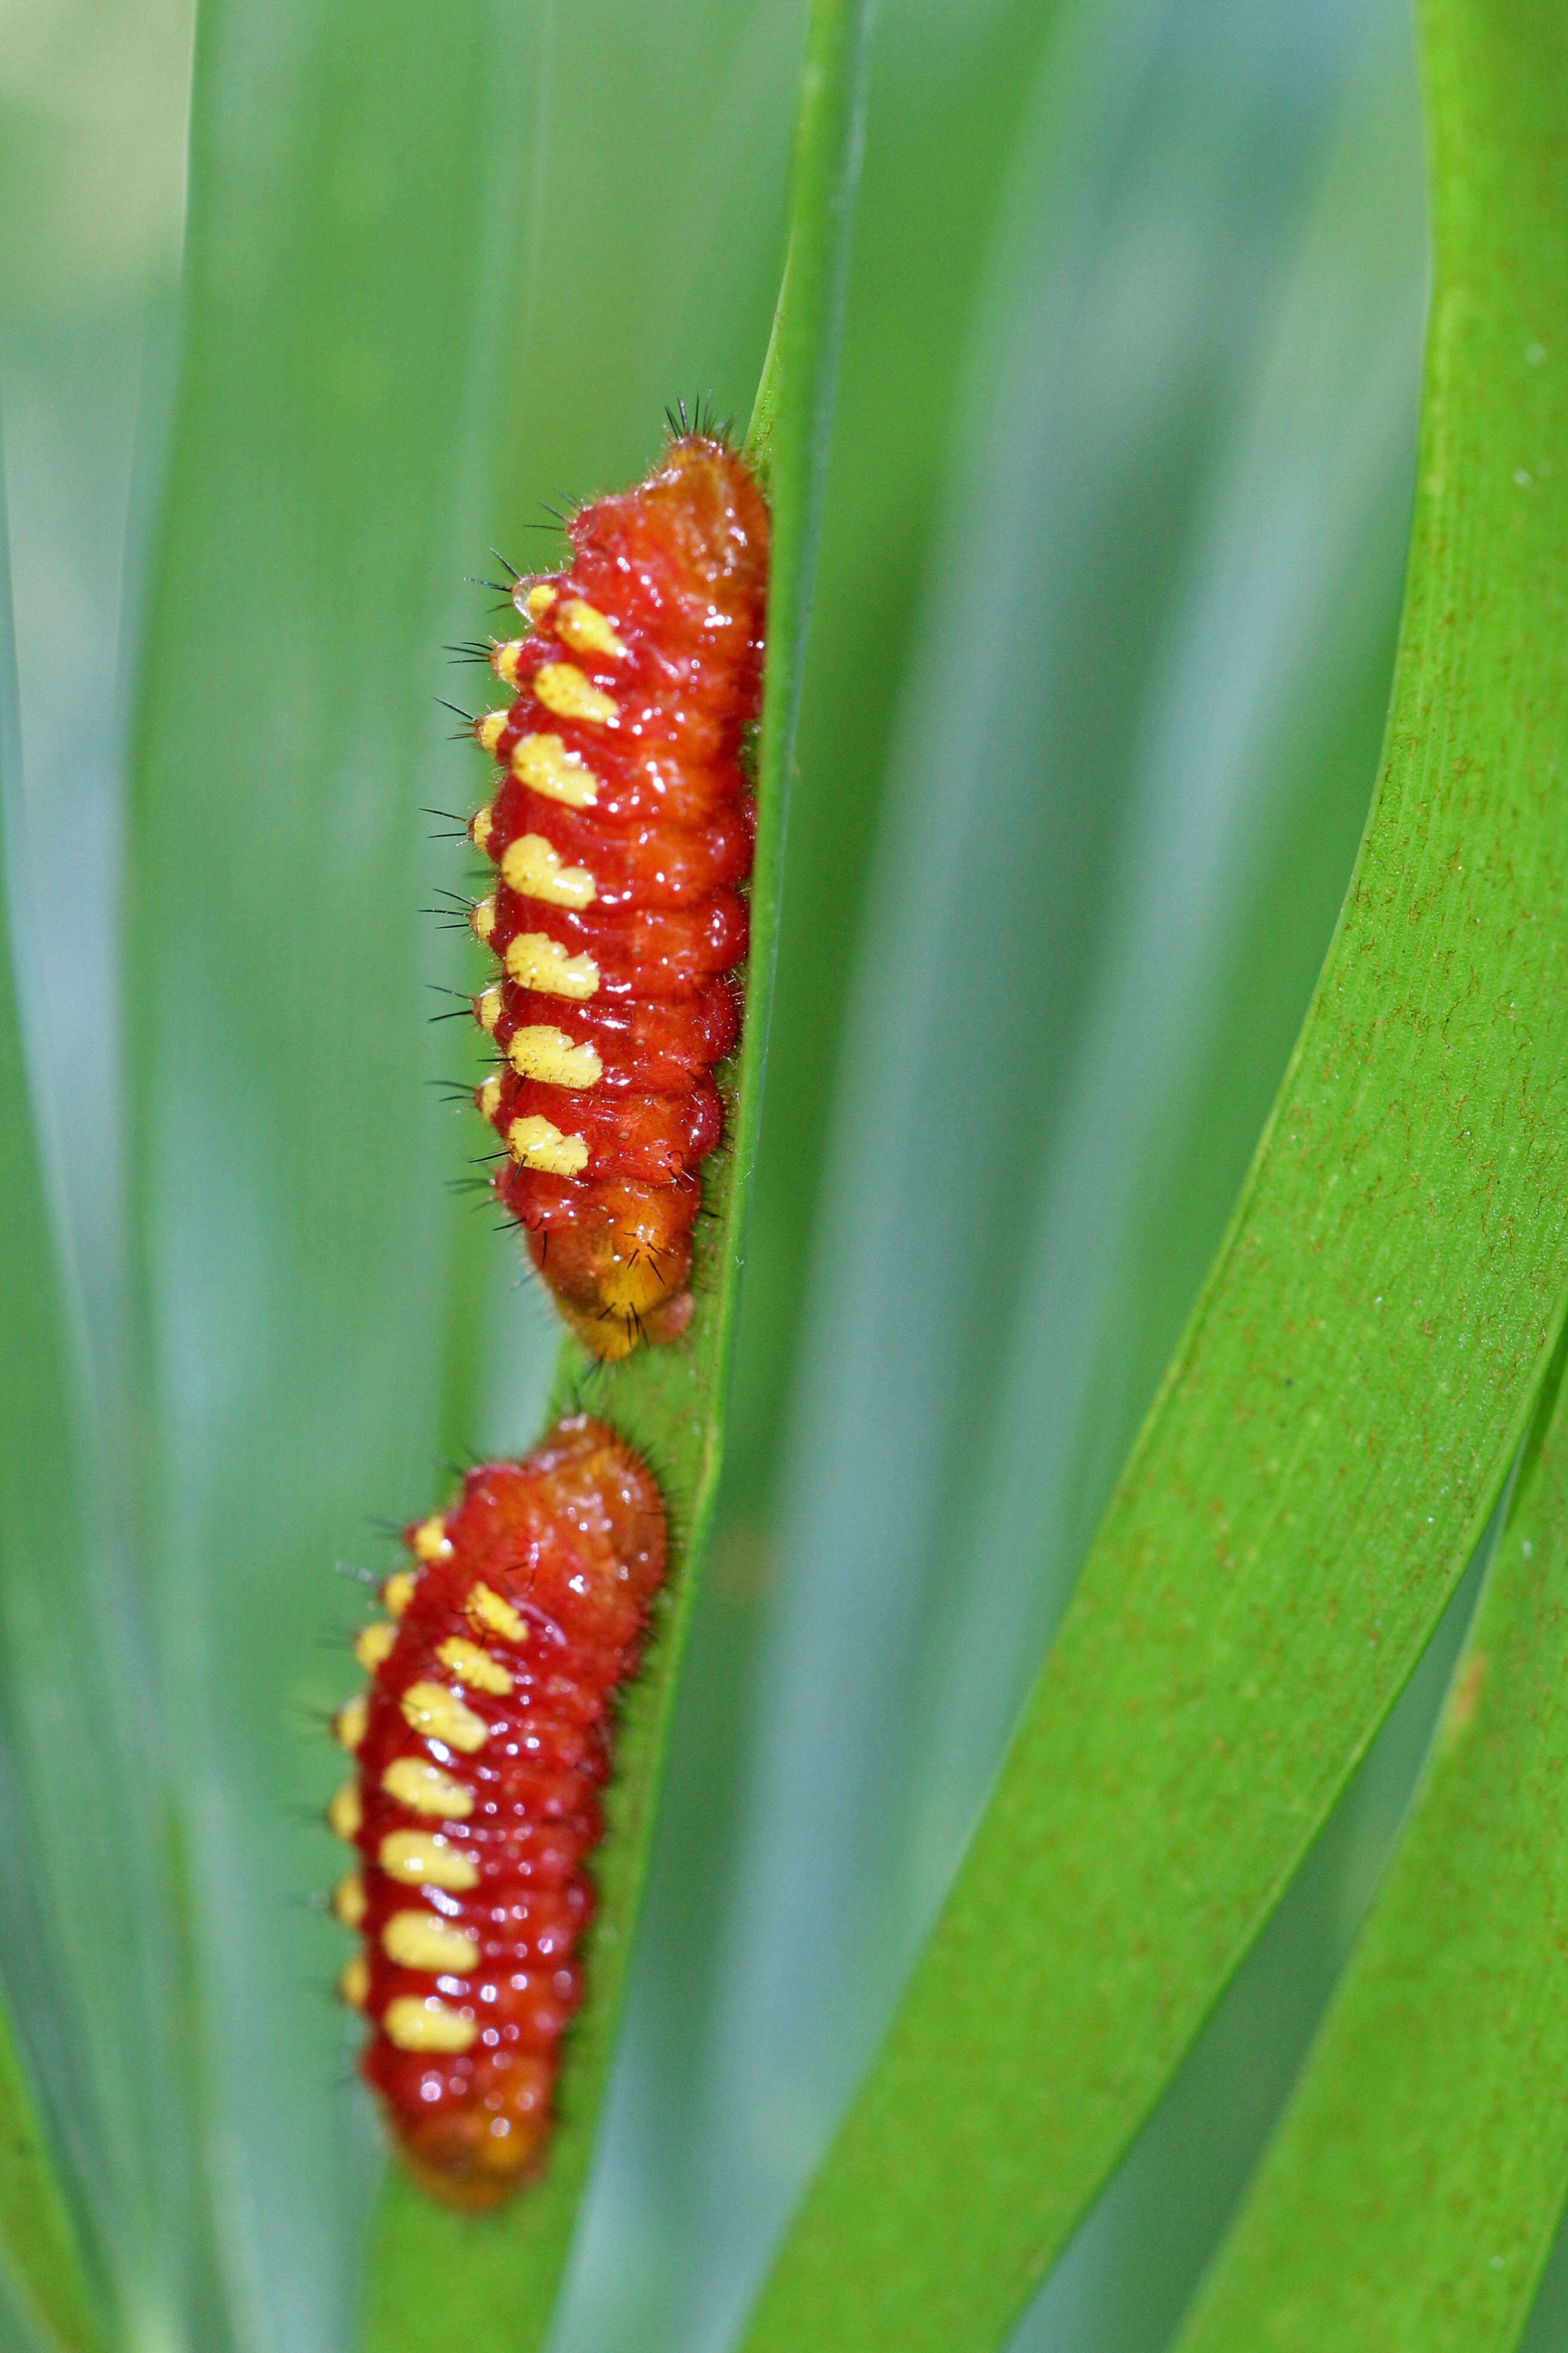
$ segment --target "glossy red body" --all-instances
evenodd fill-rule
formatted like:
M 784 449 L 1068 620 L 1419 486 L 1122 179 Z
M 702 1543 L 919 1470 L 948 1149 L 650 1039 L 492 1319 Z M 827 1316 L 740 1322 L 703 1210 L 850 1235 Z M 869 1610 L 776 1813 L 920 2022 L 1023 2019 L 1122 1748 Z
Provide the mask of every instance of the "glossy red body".
M 511 781 L 500 793 L 490 810 L 498 844 L 530 832 L 549 840 L 568 864 L 592 869 L 598 889 L 595 909 L 689 907 L 721 888 L 749 877 L 752 860 L 754 805 L 749 797 L 716 808 L 701 824 L 683 824 L 661 816 L 629 828 L 612 827 L 594 811 L 564 807 Z
M 491 1029 L 496 1044 L 504 1053 L 519 1031 L 545 1024 L 556 1028 L 570 1043 L 590 1045 L 600 1060 L 602 1090 L 639 1089 L 679 1094 L 730 1051 L 740 1037 L 740 1002 L 732 981 L 716 977 L 683 999 L 614 999 L 601 996 L 590 1003 L 571 1003 L 508 983 L 502 987 Z
M 652 1475 L 605 1425 L 581 1416 L 558 1425 L 524 1461 L 487 1464 L 468 1473 L 458 1500 L 443 1517 L 409 1533 L 419 1566 L 389 1653 L 374 1672 L 358 1756 L 364 1957 L 362 2007 L 374 2031 L 361 2062 L 408 2165 L 426 2187 L 468 2210 L 489 2207 L 538 2171 L 547 2139 L 562 2033 L 582 1994 L 577 1943 L 595 1909 L 587 1861 L 601 1832 L 595 1793 L 609 1769 L 614 1692 L 637 1668 L 649 1605 L 664 1574 L 663 1508 Z M 465 1751 L 410 1722 L 408 1693 L 433 1684 L 452 1695 L 483 1736 Z M 422 1924 L 468 1941 L 472 1964 L 458 1969 L 406 1967 L 387 1951 L 412 1917 L 416 1938 Z M 452 1793 L 447 1811 L 406 1804 L 386 1788 L 402 1759 L 436 1769 Z M 395 1848 L 399 1832 L 429 1840 L 450 1885 L 423 1880 Z M 436 2033 L 463 2049 L 410 2047 L 409 2018 L 436 2017 Z
M 671 442 L 657 470 L 634 490 L 585 505 L 570 521 L 571 566 L 519 582 L 515 599 L 532 634 L 496 651 L 496 668 L 517 687 L 516 701 L 479 726 L 504 776 L 474 831 L 500 874 L 475 925 L 501 962 L 501 981 L 475 1008 L 504 1050 L 521 1029 L 546 1026 L 596 1047 L 599 1072 L 579 1087 L 524 1087 L 531 1108 L 589 1148 L 585 1164 L 563 1176 L 558 1149 L 514 1134 L 520 1094 L 511 1078 L 479 1100 L 520 1166 L 496 1177 L 497 1194 L 527 1228 L 531 1253 L 570 1324 L 596 1356 L 619 1357 L 643 1338 L 672 1338 L 689 1318 L 690 1225 L 700 1194 L 681 1181 L 719 1142 L 722 1117 L 707 1073 L 736 1040 L 739 1005 L 731 976 L 745 956 L 754 813 L 742 763 L 742 739 L 760 709 L 769 541 L 767 511 L 743 460 L 721 439 L 690 433 Z M 550 1216 L 537 1215 L 533 1176 L 576 1190 L 548 1195 Z M 616 1179 L 631 1187 L 631 1224 L 613 1203 Z M 650 1206 L 648 1187 L 671 1196 Z

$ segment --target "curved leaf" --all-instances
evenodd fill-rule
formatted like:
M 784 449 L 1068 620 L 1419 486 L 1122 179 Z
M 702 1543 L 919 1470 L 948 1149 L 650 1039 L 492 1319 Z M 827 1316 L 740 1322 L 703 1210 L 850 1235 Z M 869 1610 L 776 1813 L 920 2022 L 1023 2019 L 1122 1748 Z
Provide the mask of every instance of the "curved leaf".
M 1503 2353 L 1518 2342 L 1568 2190 L 1563 2088 L 1568 2080 L 1568 2007 L 1562 1999 L 1566 1919 L 1561 1861 L 1568 1846 L 1568 1699 L 1561 1672 L 1568 1612 L 1568 1409 L 1560 1343 L 1415 1812 L 1277 2140 L 1179 2343 L 1179 2353 L 1372 2344 L 1404 2353 Z
M 1550 472 L 1568 400 L 1548 355 L 1568 294 L 1568 255 L 1553 185 L 1563 86 L 1561 29 L 1538 0 L 1506 0 L 1483 38 L 1468 18 L 1463 109 L 1448 125 L 1413 554 L 1384 776 L 1349 897 L 1308 1021 L 1215 1269 L 1111 1505 L 978 1834 L 884 2052 L 800 2216 L 761 2305 L 749 2344 L 958 2348 L 993 2345 L 1152 2105 L 1408 1673 L 1500 1492 L 1562 1317 L 1568 1244 L 1562 1178 L 1568 1050 L 1564 854 L 1552 793 L 1564 743 L 1565 647 L 1557 617 L 1568 535 Z

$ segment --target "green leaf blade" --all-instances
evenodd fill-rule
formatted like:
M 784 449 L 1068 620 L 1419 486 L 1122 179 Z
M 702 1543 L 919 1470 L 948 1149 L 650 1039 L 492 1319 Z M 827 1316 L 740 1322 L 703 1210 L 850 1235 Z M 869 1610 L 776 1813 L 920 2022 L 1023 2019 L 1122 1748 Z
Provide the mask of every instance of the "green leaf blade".
M 1542 100 L 1520 145 L 1472 119 L 1466 136 L 1507 155 L 1516 181 L 1508 202 L 1441 217 L 1438 324 L 1429 365 L 1417 533 L 1383 790 L 1314 1008 L 1217 1269 L 1112 1505 L 984 1824 L 892 2035 L 765 2291 L 752 2346 L 973 2347 L 994 2344 L 1149 2109 L 1410 1669 L 1500 1491 L 1563 1312 L 1562 1124 L 1542 1110 L 1565 1070 L 1563 857 L 1546 803 L 1563 744 L 1563 656 L 1554 617 L 1565 533 L 1550 496 L 1528 503 L 1497 453 L 1516 438 L 1552 454 L 1563 430 L 1562 395 L 1525 356 L 1568 293 L 1562 230 L 1549 202 L 1552 100 Z M 1537 84 L 1557 89 L 1559 39 L 1539 9 L 1504 12 Z
M 181 2087 L 197 2122 L 199 2265 L 168 2342 L 342 2345 L 353 2331 L 363 2228 L 380 2158 L 331 1981 L 349 1947 L 310 1905 L 344 1866 L 319 1811 L 344 1768 L 325 1720 L 359 1678 L 346 1644 L 364 1609 L 331 1564 L 387 1567 L 376 1518 L 419 1516 L 437 1479 L 446 1303 L 467 1232 L 443 1187 L 473 1149 L 431 1092 L 453 1054 L 427 985 L 458 978 L 455 944 L 432 927 L 430 818 L 450 792 L 450 719 L 435 707 L 441 645 L 463 634 L 500 459 L 504 341 L 523 264 L 525 130 L 538 67 L 538 19 L 502 0 L 442 21 L 417 6 L 216 4 L 203 11 L 196 58 L 181 391 L 144 652 L 130 818 L 127 947 L 142 1319 L 135 1392 L 160 1739 L 179 1788 L 166 1863 L 183 1937 Z
M 657 1471 L 669 1519 L 670 1564 L 661 1611 L 642 1671 L 622 1706 L 603 1841 L 593 1858 L 597 1911 L 585 1958 L 589 1991 L 567 2047 L 547 2178 L 499 2217 L 476 2223 L 434 2206 L 400 2177 L 391 2179 L 380 2225 L 364 2342 L 373 2353 L 430 2346 L 500 2353 L 542 2341 L 570 2250 L 615 2040 L 679 1674 L 722 1458 L 723 1422 L 748 1199 L 761 1114 L 788 789 L 829 439 L 861 130 L 868 9 L 864 0 L 817 0 L 811 17 L 792 173 L 790 259 L 746 448 L 768 493 L 773 526 L 764 701 L 757 762 L 759 823 L 752 889 L 746 1027 L 732 1084 L 726 1083 L 727 1144 L 709 1171 L 692 1279 L 698 1310 L 679 1347 L 641 1350 L 621 1365 L 597 1369 L 569 1343 L 556 1380 L 556 1409 L 601 1413 Z
M 1568 2067 L 1568 2014 L 1563 2000 L 1564 1924 L 1561 1862 L 1568 1839 L 1568 1710 L 1561 1671 L 1568 1609 L 1568 1415 L 1560 1345 L 1414 1816 L 1279 2135 L 1178 2344 L 1178 2353 L 1370 2344 L 1404 2353 L 1503 2353 L 1519 2341 L 1568 2190 L 1562 2088 Z

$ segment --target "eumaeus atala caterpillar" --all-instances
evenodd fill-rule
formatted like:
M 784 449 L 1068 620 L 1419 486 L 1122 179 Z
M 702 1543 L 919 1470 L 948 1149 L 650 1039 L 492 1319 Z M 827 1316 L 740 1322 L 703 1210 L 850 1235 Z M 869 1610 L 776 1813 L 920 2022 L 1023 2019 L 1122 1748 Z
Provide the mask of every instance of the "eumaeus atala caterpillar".
M 539 2171 L 548 2139 L 561 2038 L 582 1994 L 576 1946 L 595 1905 L 586 1864 L 602 1830 L 595 1792 L 609 1770 L 612 1698 L 637 1668 L 649 1606 L 665 1572 L 664 1512 L 653 1476 L 605 1425 L 583 1415 L 559 1423 L 526 1459 L 472 1469 L 451 1509 L 406 1531 L 412 1561 L 382 1588 L 388 1615 L 365 1628 L 355 1645 L 370 1685 L 338 1712 L 333 1729 L 356 1767 L 328 1807 L 329 1825 L 359 1852 L 331 1899 L 337 1918 L 363 1940 L 339 1978 L 340 1992 L 374 2029 L 361 2062 L 406 2164 L 426 2189 L 471 2211 L 492 2206 Z
M 513 596 L 531 633 L 490 649 L 488 658 L 516 699 L 476 723 L 503 779 L 468 830 L 500 871 L 497 888 L 472 909 L 472 929 L 498 955 L 501 975 L 475 1002 L 502 1060 L 476 1098 L 508 1150 L 494 1189 L 526 1231 L 529 1250 L 569 1325 L 597 1357 L 620 1358 L 640 1339 L 674 1339 L 690 1318 L 691 1228 L 700 1201 L 700 1166 L 721 1138 L 723 1110 L 710 1072 L 737 1040 L 742 1009 L 733 974 L 744 956 L 755 809 L 742 766 L 742 738 L 759 712 L 770 533 L 766 508 L 743 459 L 722 439 L 701 430 L 674 437 L 656 469 L 634 490 L 584 505 L 569 519 L 569 568 L 518 580 Z

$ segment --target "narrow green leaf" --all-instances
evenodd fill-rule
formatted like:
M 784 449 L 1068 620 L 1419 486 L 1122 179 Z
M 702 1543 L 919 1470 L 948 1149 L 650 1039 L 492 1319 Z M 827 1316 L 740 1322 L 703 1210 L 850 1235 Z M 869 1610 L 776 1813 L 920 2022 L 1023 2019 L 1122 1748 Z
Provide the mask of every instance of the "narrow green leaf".
M 1568 533 L 1553 463 L 1568 415 L 1555 330 L 1568 304 L 1568 232 L 1557 196 L 1566 37 L 1543 0 L 1444 16 L 1457 71 L 1436 185 L 1437 273 L 1411 572 L 1381 791 L 1322 980 L 1224 1249 L 1101 1529 L 989 1810 L 885 2049 L 786 2245 L 751 2334 L 751 2346 L 963 2350 L 994 2345 L 1160 2094 L 1409 1672 L 1500 1492 L 1562 1317 L 1568 1257 L 1560 1092 L 1568 1068 L 1566 859 L 1552 793 L 1563 749 L 1567 650 L 1560 618 Z
M 764 706 L 757 764 L 759 824 L 752 893 L 746 1029 L 736 1069 L 726 1080 L 727 1146 L 709 1172 L 693 1282 L 699 1304 L 688 1339 L 679 1348 L 642 1350 L 621 1366 L 598 1371 L 571 1345 L 563 1354 L 555 1402 L 563 1409 L 588 1398 L 656 1468 L 670 1516 L 670 1565 L 663 1607 L 644 1669 L 623 1710 L 603 1842 L 594 1860 L 598 1908 L 586 1959 L 588 1996 L 574 2025 L 558 2094 L 559 2120 L 545 2182 L 497 2219 L 475 2222 L 437 2208 L 397 2176 L 390 2183 L 372 2280 L 367 2343 L 373 2353 L 450 2347 L 453 2353 L 510 2353 L 542 2340 L 568 2253 L 616 2032 L 675 1691 L 721 1461 L 724 1409 L 752 1171 L 756 1151 L 776 941 L 788 786 L 827 456 L 862 124 L 868 0 L 815 0 L 794 146 L 788 268 L 746 447 L 768 491 L 773 528 Z
M 1503 2353 L 1517 2343 L 1568 2191 L 1563 2086 L 1568 2073 L 1568 2008 L 1563 2000 L 1568 1838 L 1568 1696 L 1562 1668 L 1568 1621 L 1568 1401 L 1560 1345 L 1414 1818 L 1277 2141 L 1179 2344 L 1180 2353 L 1281 2353 L 1333 2344 L 1375 2346 L 1391 2353 Z
M 7 1795 L 38 1797 L 48 1770 L 55 1706 L 49 1674 L 68 1670 L 77 1631 L 70 1621 L 90 1586 L 92 1563 L 79 1365 L 35 1129 L 13 950 L 12 897 L 17 893 L 18 748 L 11 600 L 4 503 L 0 501 L 0 1210 L 6 1240 L 0 1293 L 0 1750 Z M 5 1922 L 0 1926 L 0 2269 L 16 2306 L 47 2345 L 86 2353 L 99 2342 L 67 2197 L 40 2129 L 35 2094 L 40 2034 L 46 2038 L 81 1986 L 76 1969 L 69 1990 L 49 1986 L 51 1937 L 86 1926 L 81 1915 L 58 1904 L 52 1873 L 37 1883 L 38 1845 L 14 1819 L 5 1820 Z M 34 2031 L 32 2084 L 9 2011 L 12 2002 Z M 62 1826 L 54 1809 L 31 1822 L 35 1832 Z M 74 1860 L 79 1873 L 91 1849 L 87 1840 Z M 56 2080 L 57 2101 L 69 2101 L 69 2086 Z M 81 1782 L 56 1798 L 83 1795 Z M 79 1649 L 90 1658 L 90 1632 Z

